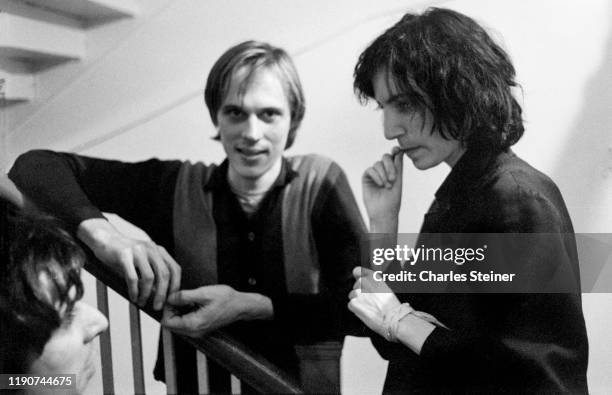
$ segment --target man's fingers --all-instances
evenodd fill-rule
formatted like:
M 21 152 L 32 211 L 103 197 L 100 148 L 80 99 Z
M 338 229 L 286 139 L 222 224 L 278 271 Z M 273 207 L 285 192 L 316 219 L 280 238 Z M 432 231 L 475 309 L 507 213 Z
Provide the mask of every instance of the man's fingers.
M 192 336 L 196 331 L 193 329 L 199 326 L 194 313 L 190 313 L 182 316 L 178 315 L 171 315 L 167 317 L 162 320 L 162 326 L 173 331 L 190 336 Z
M 142 248 L 133 248 L 134 263 L 139 275 L 139 284 L 138 305 L 142 307 L 145 305 L 151 293 L 153 287 L 155 276 L 149 262 L 148 255 Z
M 129 297 L 132 302 L 135 303 L 137 302 L 138 292 L 138 276 L 136 270 L 134 266 L 133 257 L 131 253 L 129 253 L 122 257 L 120 261 L 123 272 L 126 282 Z
M 202 310 L 198 310 L 184 315 L 170 314 L 163 318 L 161 324 L 166 328 L 178 333 L 192 337 L 201 336 L 210 330 L 205 318 L 202 314 Z
M 170 273 L 170 283 L 169 287 L 168 294 L 178 291 L 180 289 L 182 270 L 179 264 L 170 255 L 164 247 L 158 246 L 161 255 L 165 262 Z
M 151 299 L 154 309 L 161 309 L 168 294 L 180 288 L 180 269 L 176 263 L 161 246 L 157 246 L 154 242 L 132 239 L 124 236 L 104 220 L 94 223 L 87 222 L 92 220 L 88 220 L 81 223 L 80 228 L 86 223 L 87 228 L 83 232 L 93 232 L 103 228 L 103 238 L 93 249 L 97 258 L 114 269 L 124 276 L 130 300 L 142 307 Z
M 201 287 L 196 289 L 190 290 L 183 290 L 173 293 L 168 297 L 167 302 L 172 305 L 177 306 L 181 306 L 193 304 L 201 304 L 207 299 L 205 293 L 206 293 L 205 288 L 207 287 Z
M 157 246 L 153 245 L 147 251 L 149 263 L 151 266 L 155 275 L 155 292 L 153 296 L 153 305 L 154 309 L 159 310 L 162 308 L 167 296 L 170 279 L 170 272 L 166 265 L 165 261 L 158 250 Z

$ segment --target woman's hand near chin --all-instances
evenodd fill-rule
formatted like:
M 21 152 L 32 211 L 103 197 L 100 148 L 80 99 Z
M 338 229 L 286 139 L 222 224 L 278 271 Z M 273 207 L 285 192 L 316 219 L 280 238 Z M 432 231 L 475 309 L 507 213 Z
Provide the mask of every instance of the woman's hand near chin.
M 365 171 L 362 177 L 363 200 L 368 214 L 371 233 L 397 233 L 398 216 L 401 203 L 403 164 L 403 154 L 399 147 L 394 147 L 391 153 L 384 154 L 381 160 L 375 163 Z

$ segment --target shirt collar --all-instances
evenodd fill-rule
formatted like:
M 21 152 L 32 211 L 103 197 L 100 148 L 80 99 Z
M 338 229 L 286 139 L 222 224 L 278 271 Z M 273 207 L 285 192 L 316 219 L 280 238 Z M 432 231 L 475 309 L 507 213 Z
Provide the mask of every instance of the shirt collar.
M 499 153 L 487 151 L 480 149 L 470 149 L 469 147 L 455 165 L 435 194 L 437 200 L 442 201 L 447 201 L 456 195 L 467 191 L 476 187 L 486 180 L 484 176 L 490 172 L 491 167 L 496 163 L 500 156 L 515 156 L 511 150 Z
M 214 169 L 208 181 L 204 185 L 204 190 L 216 190 L 221 188 L 230 190 L 230 188 L 227 177 L 229 166 L 229 162 L 227 158 L 218 166 Z M 283 187 L 291 182 L 299 173 L 290 167 L 288 160 L 284 157 L 281 157 L 281 170 L 278 176 L 272 185 L 270 189 L 273 189 L 279 187 Z

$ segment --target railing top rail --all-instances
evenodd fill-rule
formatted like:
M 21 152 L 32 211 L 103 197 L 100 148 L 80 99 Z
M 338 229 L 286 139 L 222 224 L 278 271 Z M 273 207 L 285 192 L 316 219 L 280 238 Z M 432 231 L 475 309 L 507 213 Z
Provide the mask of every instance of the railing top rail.
M 183 337 L 189 343 L 228 370 L 235 376 L 260 392 L 267 393 L 302 394 L 304 393 L 297 383 L 279 368 L 252 351 L 222 330 L 219 330 L 198 339 Z M 99 280 L 128 300 L 129 300 L 125 282 L 108 268 L 98 262 L 94 258 L 86 265 L 85 269 Z M 159 322 L 161 318 L 161 312 L 153 310 L 150 306 L 145 306 L 141 310 Z

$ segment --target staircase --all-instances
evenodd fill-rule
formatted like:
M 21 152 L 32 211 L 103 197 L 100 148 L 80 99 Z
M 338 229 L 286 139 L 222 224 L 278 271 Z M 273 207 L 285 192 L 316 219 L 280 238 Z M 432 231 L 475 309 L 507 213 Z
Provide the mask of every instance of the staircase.
M 134 0 L 0 0 L 0 108 L 30 102 L 36 99 L 36 81 L 38 72 L 53 67 L 60 67 L 65 63 L 83 61 L 87 56 L 87 31 L 103 24 L 108 24 L 123 19 L 136 17 L 139 12 L 139 4 Z

